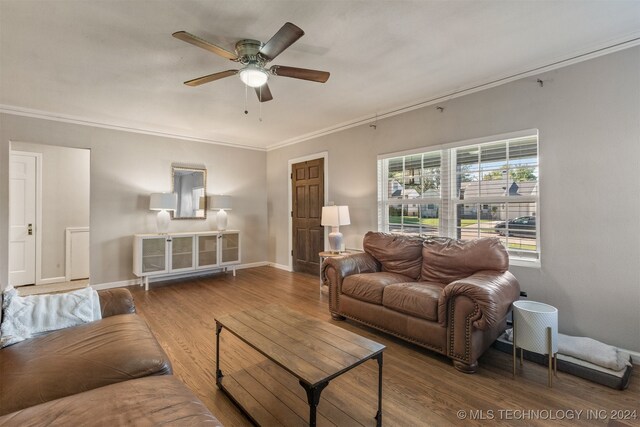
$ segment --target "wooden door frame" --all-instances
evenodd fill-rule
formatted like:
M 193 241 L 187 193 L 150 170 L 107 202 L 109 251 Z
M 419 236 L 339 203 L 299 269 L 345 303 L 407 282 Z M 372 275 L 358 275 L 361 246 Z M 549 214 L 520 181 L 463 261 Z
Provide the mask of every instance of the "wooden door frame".
M 293 271 L 293 260 L 292 256 L 293 244 L 293 220 L 291 214 L 293 208 L 292 201 L 292 182 L 291 177 L 293 165 L 299 163 L 322 158 L 324 161 L 324 184 L 324 201 L 323 205 L 328 205 L 328 151 L 325 151 L 313 154 L 288 160 L 288 169 L 287 173 L 288 181 L 288 210 L 287 214 L 288 220 L 288 271 Z M 324 235 L 324 247 L 328 248 L 328 232 L 325 226 Z
M 12 155 L 17 155 L 30 157 L 34 157 L 36 162 L 35 171 L 36 174 L 35 181 L 36 190 L 35 188 L 35 226 L 36 230 L 35 249 L 35 285 L 39 285 L 48 283 L 42 279 L 41 261 L 42 259 L 41 245 L 42 247 L 42 164 L 43 158 L 42 153 L 16 150 L 11 148 L 11 142 L 10 140 L 9 161 L 9 166 L 10 168 Z M 9 203 L 11 203 L 11 199 L 10 188 L 9 191 Z M 9 218 L 8 225 L 9 229 L 11 222 Z M 11 172 L 9 170 L 9 176 L 11 176 Z

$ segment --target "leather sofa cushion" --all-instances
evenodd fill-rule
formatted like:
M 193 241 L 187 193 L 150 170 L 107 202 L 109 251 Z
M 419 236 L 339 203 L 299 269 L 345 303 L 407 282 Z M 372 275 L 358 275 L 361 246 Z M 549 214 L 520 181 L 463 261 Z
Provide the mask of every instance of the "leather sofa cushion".
M 498 238 L 486 237 L 467 241 L 443 238 L 428 239 L 424 241 L 422 252 L 422 267 L 420 280 L 447 284 L 470 276 L 478 271 L 489 270 L 500 272 L 506 271 L 509 266 L 508 253 Z
M 422 245 L 423 239 L 418 237 L 398 235 L 386 233 L 374 232 L 369 232 L 364 236 L 363 243 L 363 249 L 381 263 L 382 271 L 400 274 L 407 276 L 416 281 L 420 276 L 422 264 Z
M 344 280 L 342 286 L 342 293 L 350 296 L 356 299 L 376 304 L 382 304 L 384 288 L 395 283 L 399 283 L 411 281 L 409 277 L 399 274 L 387 272 L 377 272 L 375 273 L 364 273 L 347 276 Z
M 437 321 L 438 317 L 438 302 L 442 293 L 443 285 L 439 283 L 421 282 L 413 283 L 400 283 L 387 286 L 384 290 L 383 300 L 382 304 L 387 308 L 416 317 L 432 321 Z
M 0 365 L 2 393 L 0 393 L 0 415 L 12 412 L 48 401 L 119 382 L 152 375 L 170 374 L 172 370 L 169 360 L 142 318 L 136 315 L 125 314 L 108 317 L 104 319 L 32 338 L 0 350 Z
M 154 426 L 197 426 L 204 425 L 213 427 L 222 425 L 184 384 L 173 376 L 160 376 L 132 380 L 99 388 L 37 405 L 0 417 L 0 426 L 40 426 L 44 425 L 75 426 L 105 426 L 143 425 Z

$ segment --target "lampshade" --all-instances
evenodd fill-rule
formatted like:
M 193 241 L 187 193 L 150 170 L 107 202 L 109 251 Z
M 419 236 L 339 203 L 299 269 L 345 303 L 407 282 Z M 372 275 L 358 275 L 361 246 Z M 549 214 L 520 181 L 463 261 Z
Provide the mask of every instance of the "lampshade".
M 263 85 L 267 82 L 268 78 L 268 74 L 263 70 L 253 64 L 248 64 L 245 68 L 241 70 L 239 74 L 241 81 L 247 85 L 247 86 L 255 88 Z
M 168 210 L 175 211 L 177 206 L 177 193 L 152 193 L 150 196 L 150 200 L 149 209 L 152 210 L 159 210 L 157 211 Z
M 350 224 L 350 218 L 349 213 L 348 206 L 323 206 L 322 211 L 321 225 L 324 226 L 332 226 L 332 227 Z
M 211 199 L 211 210 L 232 210 L 232 200 L 231 196 L 227 195 L 214 195 Z

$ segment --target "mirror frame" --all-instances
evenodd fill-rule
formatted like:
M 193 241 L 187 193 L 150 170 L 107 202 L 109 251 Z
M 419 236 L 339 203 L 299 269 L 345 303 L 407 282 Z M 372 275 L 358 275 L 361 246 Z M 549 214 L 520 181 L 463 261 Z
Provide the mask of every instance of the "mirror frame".
M 206 220 L 207 216 L 208 204 L 208 200 L 206 187 L 207 177 L 207 172 L 206 168 L 202 167 L 198 167 L 178 166 L 172 165 L 171 172 L 172 192 L 178 193 L 175 187 L 176 172 L 183 171 L 202 172 L 203 174 L 204 202 L 205 202 L 204 209 L 204 215 L 200 216 L 184 217 L 186 216 L 178 217 L 175 215 L 175 211 L 171 211 L 171 220 Z

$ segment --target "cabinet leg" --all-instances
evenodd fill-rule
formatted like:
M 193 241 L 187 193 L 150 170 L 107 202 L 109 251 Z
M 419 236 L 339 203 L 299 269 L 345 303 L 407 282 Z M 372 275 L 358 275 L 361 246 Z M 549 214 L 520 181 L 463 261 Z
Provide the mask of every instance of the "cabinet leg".
M 145 276 L 144 279 L 145 292 L 146 291 L 150 290 L 149 289 L 149 276 Z
M 234 267 L 232 267 L 233 277 L 236 277 L 236 268 Z

